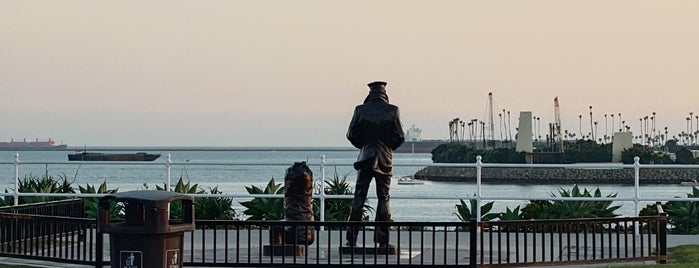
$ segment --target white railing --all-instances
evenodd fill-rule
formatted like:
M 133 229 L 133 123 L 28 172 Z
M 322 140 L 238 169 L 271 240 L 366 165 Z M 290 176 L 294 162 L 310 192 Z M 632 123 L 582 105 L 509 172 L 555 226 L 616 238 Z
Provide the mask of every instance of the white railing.
M 392 199 L 446 200 L 475 199 L 478 209 L 471 209 L 476 211 L 476 219 L 481 220 L 480 204 L 484 201 L 526 201 L 530 200 L 571 201 L 599 201 L 634 202 L 635 217 L 639 215 L 639 202 L 685 201 L 699 201 L 699 198 L 678 197 L 670 199 L 666 197 L 640 197 L 640 169 L 652 169 L 656 168 L 671 169 L 699 169 L 699 165 L 662 165 L 640 164 L 638 156 L 634 158 L 635 164 L 594 163 L 586 164 L 511 164 L 482 163 L 482 156 L 477 156 L 475 163 L 456 164 L 452 163 L 410 164 L 394 164 L 394 166 L 419 167 L 434 166 L 475 168 L 477 189 L 475 196 L 467 197 L 425 196 L 391 196 Z M 482 188 L 482 168 L 584 168 L 595 169 L 618 168 L 634 168 L 634 194 L 633 198 L 611 197 L 559 197 L 551 196 L 543 198 L 531 197 L 496 196 L 484 196 Z M 152 162 L 94 162 L 88 161 L 79 163 L 56 161 L 43 161 L 21 162 L 18 154 L 14 154 L 14 162 L 0 162 L 0 165 L 14 165 L 14 190 L 10 193 L 0 193 L 0 196 L 14 196 L 14 205 L 18 205 L 19 197 L 26 196 L 88 197 L 100 197 L 106 194 L 62 193 L 25 193 L 19 192 L 19 177 L 21 165 L 145 165 L 163 165 L 162 163 Z M 204 162 L 173 162 L 169 153 L 165 164 L 166 174 L 166 185 L 171 186 L 171 170 L 173 166 L 184 165 L 193 166 L 197 165 L 204 166 L 289 166 L 288 162 L 282 163 L 269 162 L 261 163 Z M 333 195 L 325 194 L 324 187 L 326 176 L 327 158 L 322 154 L 319 164 L 308 163 L 309 166 L 319 166 L 321 173 L 321 178 L 314 183 L 320 188 L 312 197 L 320 200 L 320 220 L 324 221 L 325 200 L 330 199 L 352 199 L 353 195 Z M 236 199 L 263 198 L 283 198 L 283 195 L 248 194 L 190 194 L 194 197 L 224 197 Z M 353 163 L 333 163 L 332 166 L 342 166 L 351 167 Z

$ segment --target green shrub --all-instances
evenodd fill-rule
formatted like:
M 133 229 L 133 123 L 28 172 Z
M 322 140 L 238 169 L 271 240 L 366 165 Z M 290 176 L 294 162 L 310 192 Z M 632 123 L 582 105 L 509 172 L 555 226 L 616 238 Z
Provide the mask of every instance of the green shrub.
M 170 188 L 170 191 L 183 194 L 202 194 L 205 192 L 199 189 L 198 184 L 194 184 L 192 185 L 190 181 L 184 183 L 182 177 L 180 177 L 174 188 Z M 171 202 L 170 205 L 170 219 L 183 219 L 183 213 L 182 202 Z M 156 189 L 159 191 L 166 191 L 167 185 L 163 184 L 163 187 L 156 185 Z M 196 207 L 195 212 L 196 214 Z
M 665 210 L 668 214 L 668 223 L 673 226 L 672 231 L 673 233 L 682 234 L 699 234 L 699 202 L 691 201 L 669 201 L 664 206 Z M 692 198 L 699 197 L 699 189 L 696 187 L 692 187 L 692 193 L 687 194 L 687 198 Z
M 477 206 L 477 201 L 474 199 L 469 200 L 470 206 L 462 199 L 460 199 L 460 204 L 456 205 L 457 212 L 453 213 L 455 215 L 463 222 L 467 222 L 476 217 L 476 215 L 472 209 Z M 489 213 L 492 209 L 494 202 L 491 201 L 484 204 L 480 207 L 481 221 L 488 221 L 496 219 L 499 215 L 496 213 Z
M 557 200 L 551 201 L 543 200 L 533 200 L 522 209 L 524 217 L 530 219 L 557 219 L 588 218 L 615 217 L 619 215 L 614 212 L 622 206 L 611 206 L 613 201 L 566 201 Z M 570 191 L 562 189 L 558 190 L 561 197 L 603 197 L 598 187 L 593 194 L 586 189 L 580 190 L 576 184 Z M 605 197 L 616 197 L 616 194 L 610 194 Z M 557 197 L 552 192 L 550 197 Z
M 284 219 L 283 204 L 283 198 L 265 198 L 257 197 L 249 201 L 241 202 L 239 203 L 247 209 L 242 213 L 249 216 L 246 220 L 280 220 Z M 255 186 L 245 187 L 249 194 L 274 194 L 283 195 L 284 191 L 284 188 L 281 184 L 277 184 L 273 177 L 264 189 Z
M 195 219 L 208 220 L 230 220 L 237 219 L 237 215 L 233 207 L 233 201 L 231 198 L 221 197 L 199 197 L 194 199 L 194 207 Z M 190 181 L 184 182 L 182 177 L 180 177 L 174 188 L 169 189 L 172 191 L 183 194 L 207 194 L 205 190 L 201 189 L 198 184 L 192 184 Z M 170 218 L 175 219 L 181 219 L 183 216 L 182 202 L 172 202 L 170 205 Z M 223 194 L 217 187 L 209 188 L 208 194 Z M 167 185 L 162 186 L 156 185 L 156 189 L 160 191 L 165 191 Z
M 118 188 L 116 189 L 108 189 L 107 186 L 106 181 L 103 181 L 98 188 L 96 188 L 88 183 L 85 187 L 79 186 L 80 193 L 85 194 L 114 194 L 118 192 Z M 98 214 L 99 197 L 83 197 L 86 217 L 91 218 L 97 218 Z M 113 219 L 123 218 L 123 206 L 115 202 L 111 202 L 109 209 L 110 217 Z
M 520 206 L 518 206 L 511 210 L 508 206 L 505 212 L 503 212 L 499 213 L 497 218 L 500 220 L 505 221 L 523 220 L 525 219 L 523 215 L 520 210 Z
M 223 220 L 233 220 L 237 219 L 237 215 L 233 207 L 233 199 L 224 197 L 209 197 L 205 198 L 199 198 L 195 199 L 195 209 L 196 219 Z M 223 194 L 217 187 L 209 188 L 209 194 Z
M 71 182 L 68 181 L 65 175 L 56 178 L 48 174 L 48 172 L 40 178 L 30 174 L 23 179 L 19 181 L 18 190 L 22 193 L 75 193 Z M 19 204 L 25 204 L 43 202 L 67 199 L 67 197 L 36 196 L 24 196 L 19 198 Z M 12 197 L 7 197 L 8 201 L 12 202 Z

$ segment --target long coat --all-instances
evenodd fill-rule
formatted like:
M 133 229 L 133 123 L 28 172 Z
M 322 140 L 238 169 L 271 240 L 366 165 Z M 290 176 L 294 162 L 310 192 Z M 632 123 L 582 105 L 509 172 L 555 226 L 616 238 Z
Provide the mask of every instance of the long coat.
M 361 150 L 354 165 L 355 170 L 371 170 L 380 174 L 392 176 L 392 152 L 400 146 L 404 141 L 404 134 L 400 120 L 399 107 L 389 104 L 387 95 L 382 92 L 371 92 L 367 97 L 364 103 L 355 107 L 354 113 L 347 134 L 347 139 L 357 148 Z

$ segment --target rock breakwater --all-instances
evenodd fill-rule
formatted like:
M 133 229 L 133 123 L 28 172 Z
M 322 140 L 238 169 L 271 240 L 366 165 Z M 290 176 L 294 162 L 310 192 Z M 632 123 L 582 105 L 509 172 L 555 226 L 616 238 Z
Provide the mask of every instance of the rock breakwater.
M 586 168 L 542 168 L 538 167 L 526 168 L 511 168 L 491 167 L 482 169 L 482 182 L 492 184 L 599 184 L 634 184 L 634 169 L 625 168 L 590 169 Z M 640 184 L 680 184 L 681 182 L 699 179 L 699 169 L 679 169 L 675 168 L 655 169 L 645 169 L 641 168 L 640 173 Z M 422 169 L 414 174 L 415 179 L 435 181 L 458 182 L 476 182 L 476 169 L 469 167 L 445 167 L 431 166 Z

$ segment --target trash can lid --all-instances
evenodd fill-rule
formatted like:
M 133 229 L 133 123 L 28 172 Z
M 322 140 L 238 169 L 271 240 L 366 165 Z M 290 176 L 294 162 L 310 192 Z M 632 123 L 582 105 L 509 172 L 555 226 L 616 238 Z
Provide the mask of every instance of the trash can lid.
M 192 200 L 194 199 L 190 196 L 179 193 L 166 191 L 144 190 L 139 190 L 137 191 L 130 191 L 118 193 L 112 195 L 115 201 L 138 203 L 151 206 L 165 202 L 169 203 L 170 202 L 176 200 Z

